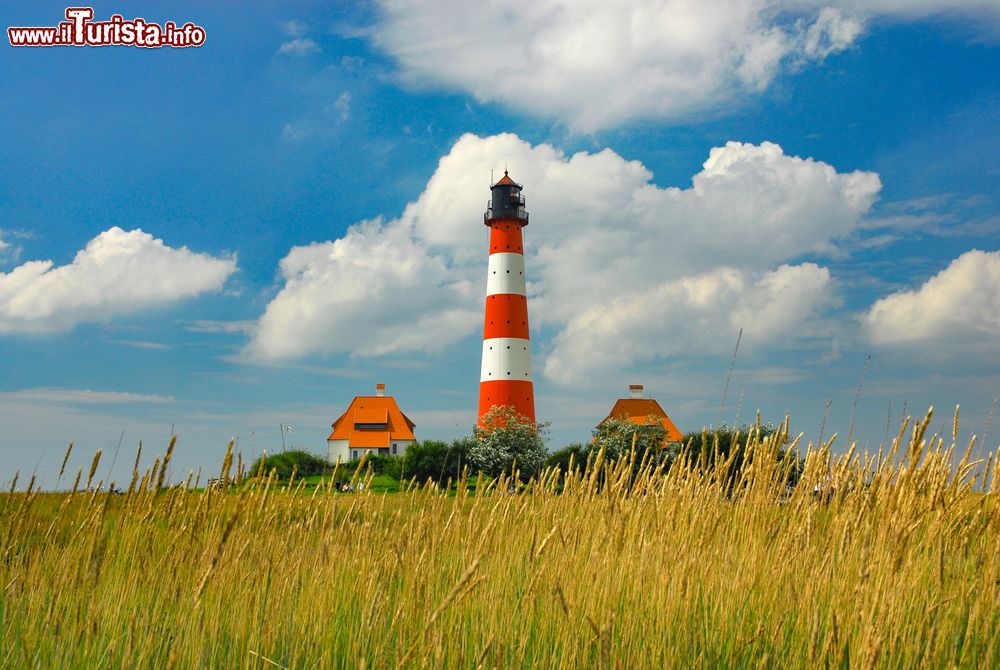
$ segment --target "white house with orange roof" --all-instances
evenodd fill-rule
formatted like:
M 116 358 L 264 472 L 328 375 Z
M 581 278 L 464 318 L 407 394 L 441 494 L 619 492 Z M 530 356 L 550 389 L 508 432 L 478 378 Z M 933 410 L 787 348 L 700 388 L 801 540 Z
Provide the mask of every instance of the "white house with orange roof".
M 400 409 L 394 397 L 385 395 L 385 384 L 376 384 L 375 396 L 356 396 L 347 409 L 332 425 L 333 430 L 328 438 L 328 454 L 330 462 L 345 461 L 361 458 L 366 454 L 373 456 L 403 456 L 410 445 L 416 442 L 414 432 L 415 424 Z

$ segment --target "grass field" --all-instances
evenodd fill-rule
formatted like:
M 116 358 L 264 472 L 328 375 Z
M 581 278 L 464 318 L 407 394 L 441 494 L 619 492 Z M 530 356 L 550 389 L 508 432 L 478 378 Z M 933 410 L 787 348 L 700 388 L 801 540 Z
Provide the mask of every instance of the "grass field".
M 449 494 L 431 487 L 410 487 L 400 493 L 338 493 L 321 486 L 297 496 L 271 479 L 229 491 L 163 487 L 164 459 L 136 480 L 125 495 L 22 493 L 0 495 L 0 668 L 182 668 L 631 667 L 1000 667 L 1000 512 L 996 454 L 975 460 L 952 440 L 927 437 L 927 421 L 902 429 L 897 443 L 882 454 L 830 456 L 829 447 L 807 450 L 804 476 L 794 491 L 787 491 L 774 459 L 781 433 L 767 441 L 748 438 L 747 463 L 734 489 L 726 486 L 726 464 L 706 469 L 683 459 L 666 473 L 622 461 L 610 467 L 599 458 L 582 473 L 564 478 L 551 471 L 512 495 L 505 479 Z

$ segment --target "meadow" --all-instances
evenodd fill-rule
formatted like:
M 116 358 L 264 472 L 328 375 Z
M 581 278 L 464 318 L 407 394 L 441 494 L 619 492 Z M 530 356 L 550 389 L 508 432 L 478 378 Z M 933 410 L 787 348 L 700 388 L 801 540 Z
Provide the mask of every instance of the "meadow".
M 927 436 L 928 418 L 902 426 L 894 442 L 876 453 L 831 454 L 832 445 L 794 445 L 806 459 L 799 485 L 787 488 L 785 466 L 775 457 L 787 428 L 765 438 L 753 433 L 746 438 L 743 467 L 734 479 L 729 461 L 693 462 L 683 453 L 669 470 L 630 458 L 607 463 L 601 454 L 569 473 L 550 470 L 522 486 L 509 477 L 443 487 L 412 482 L 397 493 L 354 492 L 261 476 L 241 485 L 202 489 L 164 485 L 170 454 L 135 474 L 122 496 L 91 489 L 83 471 L 73 493 L 18 492 L 0 496 L 0 668 L 382 668 L 405 667 L 519 668 L 804 667 L 1000 667 L 1000 514 L 997 453 L 978 456 L 975 445 L 955 445 L 955 436 Z M 220 469 L 223 481 L 234 471 L 231 451 Z M 359 482 L 367 477 L 363 467 L 351 474 Z

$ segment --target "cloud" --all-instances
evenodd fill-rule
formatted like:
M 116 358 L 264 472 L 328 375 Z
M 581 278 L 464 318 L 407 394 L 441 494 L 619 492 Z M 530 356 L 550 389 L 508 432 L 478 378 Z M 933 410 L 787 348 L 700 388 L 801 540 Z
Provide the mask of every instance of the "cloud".
M 487 167 L 509 164 L 524 184 L 532 223 L 527 227 L 529 279 L 534 323 L 564 324 L 596 302 L 606 302 L 627 291 L 721 267 L 767 270 L 804 254 L 828 252 L 856 230 L 882 187 L 876 174 L 861 171 L 842 174 L 826 163 L 785 155 L 777 144 L 752 145 L 733 142 L 713 149 L 689 188 L 661 188 L 652 183 L 652 174 L 639 162 L 629 161 L 610 150 L 566 156 L 548 144 L 533 147 L 510 134 L 484 138 L 465 135 L 442 160 L 421 196 L 405 210 L 400 224 L 412 228 L 416 237 L 432 248 L 444 250 L 457 267 L 471 266 L 476 283 L 483 254 L 483 231 L 473 222 L 480 218 L 488 194 L 482 182 Z
M 838 10 L 831 7 L 824 7 L 820 11 L 816 21 L 805 32 L 801 47 L 802 52 L 808 57 L 822 59 L 832 54 L 849 48 L 863 32 L 863 24 L 858 18 L 845 16 Z
M 881 204 L 877 215 L 868 218 L 864 227 L 874 230 L 882 230 L 886 234 L 905 233 L 911 238 L 929 236 L 945 237 L 982 236 L 995 235 L 1000 229 L 1000 217 L 990 215 L 992 200 L 984 196 L 960 196 L 952 192 Z
M 703 274 L 670 281 L 593 306 L 572 319 L 555 339 L 553 351 L 545 363 L 545 376 L 563 384 L 579 382 L 594 370 L 627 369 L 631 364 L 672 356 L 710 353 L 719 354 L 731 347 L 741 327 L 748 343 L 772 343 L 787 339 L 794 340 L 809 332 L 807 324 L 831 301 L 829 271 L 813 264 L 783 265 L 773 272 L 751 273 L 726 267 Z
M 190 332 L 214 334 L 223 334 L 246 333 L 250 332 L 254 325 L 255 321 L 244 320 L 230 321 L 208 320 L 195 320 L 186 326 L 184 329 Z
M 116 344 L 127 347 L 139 349 L 152 350 L 158 350 L 163 351 L 171 349 L 170 345 L 162 343 L 149 341 L 121 339 L 110 339 L 106 341 L 111 344 Z
M 350 114 L 351 95 L 347 92 L 343 92 L 334 102 L 333 109 L 339 116 L 342 121 L 348 119 Z
M 336 241 L 293 248 L 279 265 L 284 287 L 266 308 L 245 352 L 252 358 L 278 360 L 296 358 L 308 353 L 353 352 L 364 356 L 409 351 L 435 351 L 469 333 L 479 317 L 472 282 L 451 276 L 444 258 L 430 253 L 410 236 L 408 227 L 372 221 L 353 227 L 346 236 Z
M 296 38 L 285 42 L 279 48 L 279 53 L 296 56 L 304 56 L 321 51 L 316 42 L 309 38 Z
M 33 388 L 10 392 L 0 392 L 0 401 L 9 402 L 28 402 L 34 404 L 42 403 L 47 404 L 89 405 L 100 404 L 134 404 L 138 403 L 159 404 L 175 402 L 175 398 L 171 396 L 114 391 L 96 391 L 85 389 Z
M 856 232 L 882 187 L 876 174 L 864 172 L 839 173 L 827 163 L 785 155 L 776 144 L 751 145 L 734 142 L 713 149 L 688 188 L 658 187 L 648 169 L 609 150 L 567 156 L 548 144 L 533 146 L 509 133 L 490 137 L 462 136 L 443 158 L 421 194 L 396 221 L 371 221 L 354 227 L 340 240 L 293 248 L 281 263 L 282 288 L 261 317 L 243 354 L 258 360 L 287 360 L 319 353 L 346 352 L 361 355 L 439 351 L 476 332 L 482 318 L 486 246 L 482 215 L 489 194 L 485 186 L 488 170 L 510 164 L 513 176 L 524 183 L 531 220 L 525 231 L 532 326 L 557 333 L 551 343 L 539 343 L 558 364 L 545 368 L 548 376 L 561 380 L 576 378 L 594 366 L 611 364 L 605 352 L 611 339 L 589 338 L 589 327 L 618 332 L 623 351 L 647 351 L 654 332 L 665 338 L 678 323 L 702 310 L 705 326 L 720 329 L 719 340 L 729 348 L 739 326 L 746 326 L 760 346 L 811 335 L 805 327 L 819 308 L 836 300 L 827 269 L 794 261 L 803 255 L 827 253 Z M 716 340 L 692 330 L 692 336 L 707 346 Z M 627 312 L 631 327 L 615 325 Z M 789 317 L 798 325 L 786 329 Z
M 19 260 L 22 250 L 20 245 L 9 241 L 12 239 L 23 239 L 31 237 L 30 233 L 17 230 L 5 230 L 0 227 L 0 263 L 15 263 Z
M 641 118 L 677 118 L 714 105 L 742 91 L 760 90 L 773 78 L 792 43 L 785 31 L 764 21 L 762 1 L 736 0 L 713 5 L 672 0 L 666 2 L 640 1 L 627 4 L 586 1 L 570 3 L 548 0 L 531 3 L 482 3 L 473 10 L 463 4 L 460 12 L 454 0 L 431 0 L 416 8 L 405 2 L 387 0 L 381 3 L 381 21 L 375 28 L 375 43 L 397 60 L 404 80 L 467 91 L 482 102 L 499 102 L 519 110 L 564 121 L 576 129 L 587 132 Z
M 965 344 L 982 345 L 995 348 L 1000 336 L 1000 251 L 990 252 L 972 250 L 961 255 L 946 268 L 928 280 L 919 289 L 899 291 L 875 302 L 862 320 L 872 341 L 882 345 L 939 343 L 951 348 Z
M 808 4 L 815 6 L 832 6 L 864 16 L 879 17 L 888 20 L 902 21 L 919 20 L 938 17 L 951 17 L 959 19 L 996 24 L 1000 19 L 1000 6 L 992 0 L 812 0 Z M 785 4 L 794 6 L 800 4 L 792 0 L 786 0 Z
M 710 109 L 732 108 L 746 95 L 764 90 L 784 68 L 823 59 L 854 44 L 863 33 L 866 20 L 872 17 L 907 20 L 948 12 L 1000 16 L 993 0 L 884 0 L 880 1 L 748 0 L 718 0 L 702 2 L 683 0 L 636 0 L 612 3 L 589 0 L 540 0 L 530 3 L 460 3 L 453 0 L 428 0 L 417 5 L 401 0 L 380 0 L 379 22 L 372 28 L 373 43 L 397 61 L 401 78 L 412 85 L 438 87 L 467 92 L 483 103 L 499 103 L 521 112 L 562 122 L 579 132 L 589 132 L 645 119 L 681 120 Z
M 301 21 L 297 20 L 290 20 L 283 23 L 281 27 L 282 27 L 283 32 L 293 38 L 302 36 L 308 32 L 308 25 Z
M 68 265 L 57 266 L 51 261 L 29 261 L 0 276 L 0 333 L 46 333 L 70 330 L 81 322 L 102 321 L 150 307 L 162 306 L 207 292 L 220 290 L 227 279 L 236 269 L 236 258 L 218 258 L 190 251 L 185 247 L 174 249 L 141 230 L 126 231 L 114 226 L 91 240 Z

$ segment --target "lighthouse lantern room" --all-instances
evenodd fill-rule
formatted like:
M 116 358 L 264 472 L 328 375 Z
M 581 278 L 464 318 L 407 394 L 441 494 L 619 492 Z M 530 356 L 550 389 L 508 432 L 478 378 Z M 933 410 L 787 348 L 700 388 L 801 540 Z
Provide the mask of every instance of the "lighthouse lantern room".
M 491 200 L 484 215 L 484 223 L 489 229 L 489 254 L 479 404 L 478 413 L 480 424 L 483 417 L 493 406 L 513 406 L 519 414 L 533 422 L 535 418 L 523 247 L 522 228 L 529 223 L 522 188 L 505 171 L 503 177 L 491 187 Z

